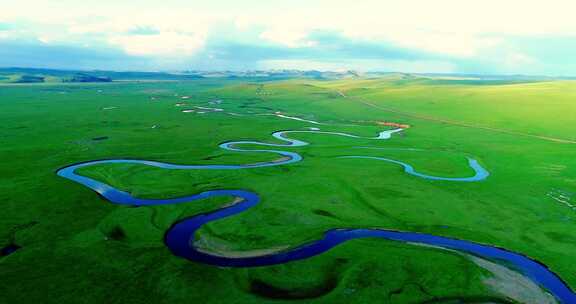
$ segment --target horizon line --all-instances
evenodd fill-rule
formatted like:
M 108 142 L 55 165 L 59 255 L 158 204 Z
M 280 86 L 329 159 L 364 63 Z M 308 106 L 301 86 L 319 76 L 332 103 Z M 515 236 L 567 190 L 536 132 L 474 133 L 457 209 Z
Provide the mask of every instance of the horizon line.
M 80 68 L 76 69 L 62 68 L 40 67 L 4 66 L 0 66 L 0 70 L 6 70 L 10 69 L 21 70 L 39 70 L 67 72 L 102 72 L 125 73 L 147 73 L 170 74 L 175 75 L 179 74 L 208 73 L 238 73 L 261 72 L 309 72 L 332 73 L 347 73 L 370 74 L 396 74 L 419 75 L 431 75 L 446 76 L 450 75 L 463 76 L 490 77 L 525 77 L 538 78 L 557 79 L 576 78 L 576 75 L 554 75 L 534 74 L 512 73 L 492 73 L 470 72 L 412 72 L 375 70 L 373 71 L 366 71 L 355 69 L 321 70 L 322 69 L 292 69 L 288 68 L 284 69 L 279 68 L 275 69 L 222 69 L 208 70 L 204 69 L 160 70 L 146 70 L 128 69 L 124 70 L 94 69 Z

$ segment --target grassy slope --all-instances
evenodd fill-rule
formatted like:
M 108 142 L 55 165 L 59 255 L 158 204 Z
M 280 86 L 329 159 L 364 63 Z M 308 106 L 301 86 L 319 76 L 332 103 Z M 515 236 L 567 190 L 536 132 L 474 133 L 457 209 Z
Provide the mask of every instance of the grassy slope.
M 343 98 L 336 91 L 408 112 L 570 139 L 575 127 L 545 117 L 574 110 L 568 98 L 576 86 L 568 82 L 483 86 L 428 86 L 420 82 L 372 81 L 292 82 L 265 84 L 266 94 L 256 95 L 258 85 L 207 82 L 123 84 L 10 87 L 0 88 L 1 158 L 11 160 L 0 165 L 0 197 L 5 209 L 0 215 L 0 245 L 14 241 L 25 248 L 0 260 L 1 297 L 15 304 L 34 301 L 75 302 L 82 295 L 89 303 L 112 299 L 118 302 L 161 302 L 208 299 L 244 303 L 269 300 L 261 295 L 272 292 L 285 298 L 309 296 L 332 290 L 329 294 L 314 301 L 330 303 L 390 300 L 399 303 L 436 297 L 491 295 L 479 281 L 482 271 L 461 256 L 382 241 L 364 240 L 350 242 L 328 253 L 306 261 L 255 269 L 223 269 L 190 263 L 171 256 L 162 243 L 163 233 L 176 219 L 217 208 L 225 199 L 170 206 L 131 208 L 109 205 L 85 188 L 54 176 L 56 168 L 77 161 L 117 157 L 128 157 L 184 163 L 242 163 L 275 159 L 275 155 L 224 152 L 215 146 L 220 142 L 232 139 L 272 140 L 269 135 L 273 130 L 301 128 L 310 124 L 268 116 L 230 116 L 218 113 L 197 114 L 180 113 L 174 93 L 194 95 L 191 104 L 205 106 L 214 96 L 225 100 L 221 107 L 236 113 L 270 113 L 275 111 L 340 124 L 321 128 L 369 136 L 381 129 L 365 121 L 392 120 L 412 124 L 405 136 L 382 142 L 302 133 L 294 137 L 311 142 L 310 146 L 288 149 L 301 152 L 305 161 L 287 166 L 237 171 L 169 171 L 138 166 L 119 165 L 92 167 L 82 172 L 147 198 L 184 195 L 210 189 L 243 188 L 259 192 L 264 203 L 243 214 L 210 225 L 199 235 L 221 250 L 244 250 L 296 245 L 319 236 L 326 229 L 340 227 L 379 227 L 432 233 L 498 245 L 540 259 L 575 287 L 576 277 L 571 269 L 576 213 L 545 195 L 555 189 L 570 190 L 576 185 L 572 145 L 435 122 L 377 110 L 351 97 Z M 369 160 L 333 159 L 337 156 L 356 154 L 385 156 L 412 163 L 421 172 L 450 176 L 470 175 L 464 156 L 476 156 L 493 174 L 487 182 L 468 184 L 428 181 L 405 175 L 398 166 Z M 359 149 L 355 146 L 429 148 L 432 152 Z M 344 126 L 352 121 L 363 121 L 359 126 Z M 527 99 L 524 108 L 511 106 Z M 109 136 L 105 141 L 90 140 L 99 136 Z M 213 296 L 216 287 L 227 291 Z M 151 95 L 159 97 L 156 102 L 149 101 Z M 531 94 L 515 87 L 526 87 Z
M 425 116 L 487 127 L 493 127 L 530 134 L 534 134 L 572 140 L 576 140 L 573 129 L 566 126 L 573 123 L 576 112 L 576 105 L 573 101 L 576 96 L 576 86 L 574 81 L 557 81 L 489 86 L 443 85 L 438 86 L 422 85 L 404 85 L 372 89 L 359 90 L 355 88 L 350 89 L 350 95 L 355 96 L 362 100 L 373 101 L 379 106 L 387 107 Z

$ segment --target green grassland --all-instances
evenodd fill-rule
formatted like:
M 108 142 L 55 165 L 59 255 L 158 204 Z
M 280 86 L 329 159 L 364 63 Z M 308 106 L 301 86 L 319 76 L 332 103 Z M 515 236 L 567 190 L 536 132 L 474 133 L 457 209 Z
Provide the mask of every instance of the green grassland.
M 284 148 L 302 154 L 304 161 L 284 166 L 238 170 L 167 170 L 136 165 L 118 164 L 83 168 L 79 173 L 101 180 L 139 197 L 160 198 L 183 196 L 214 189 L 248 189 L 261 195 L 262 203 L 241 214 L 206 225 L 197 235 L 197 243 L 221 254 L 234 254 L 240 251 L 263 252 L 293 247 L 320 237 L 327 229 L 357 227 L 381 228 L 429 233 L 494 245 L 527 255 L 542 262 L 576 289 L 576 275 L 573 264 L 576 247 L 576 210 L 551 198 L 550 193 L 572 193 L 576 187 L 576 125 L 576 81 L 483 83 L 417 78 L 388 78 L 326 81 L 304 80 L 252 83 L 236 80 L 86 84 L 37 84 L 0 87 L 0 203 L 0 248 L 14 243 L 23 248 L 0 259 L 0 302 L 13 303 L 278 303 L 296 302 L 307 303 L 519 303 L 531 296 L 518 285 L 510 290 L 486 281 L 499 276 L 479 266 L 468 257 L 454 252 L 375 239 L 354 240 L 311 259 L 270 267 L 235 269 L 196 264 L 171 255 L 163 242 L 164 233 L 177 220 L 227 205 L 233 198 L 220 198 L 175 205 L 134 208 L 110 204 L 87 188 L 56 176 L 55 170 L 72 163 L 96 159 L 133 158 L 185 164 L 239 164 L 273 160 L 279 156 L 269 153 L 237 153 L 218 149 L 217 144 L 231 140 L 278 141 L 269 135 L 276 130 L 303 130 L 310 127 L 371 137 L 387 127 L 378 126 L 377 121 L 390 121 L 408 124 L 412 127 L 384 142 L 322 134 L 293 134 L 289 136 L 309 142 L 309 146 Z M 386 157 L 410 163 L 420 172 L 444 176 L 471 176 L 465 157 L 475 157 L 492 174 L 485 182 L 463 183 L 426 180 L 405 174 L 399 165 L 365 159 L 338 159 L 349 154 Z M 277 112 L 328 124 L 318 125 L 268 115 Z M 181 113 L 196 106 L 223 108 L 223 112 Z M 242 148 L 261 148 L 254 144 Z

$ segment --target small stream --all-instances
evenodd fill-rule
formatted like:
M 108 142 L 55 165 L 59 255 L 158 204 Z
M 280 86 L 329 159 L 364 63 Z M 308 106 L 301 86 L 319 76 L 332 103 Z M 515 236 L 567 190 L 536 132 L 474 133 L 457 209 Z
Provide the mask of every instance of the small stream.
M 80 168 L 102 164 L 120 163 L 127 164 L 138 164 L 174 170 L 230 170 L 256 168 L 285 165 L 301 161 L 303 156 L 295 152 L 264 149 L 241 149 L 238 145 L 248 144 L 269 147 L 302 147 L 309 143 L 286 136 L 291 133 L 312 133 L 378 140 L 389 139 L 393 133 L 399 132 L 399 129 L 380 132 L 377 137 L 367 138 L 345 133 L 317 131 L 278 131 L 271 135 L 285 143 L 279 144 L 251 141 L 233 141 L 220 144 L 221 149 L 238 152 L 260 152 L 275 153 L 281 156 L 280 160 L 253 164 L 191 165 L 180 165 L 146 160 L 124 159 L 116 159 L 89 161 L 68 166 L 57 171 L 57 175 L 88 187 L 112 203 L 121 205 L 146 206 L 185 203 L 217 196 L 236 197 L 241 199 L 236 203 L 209 213 L 192 216 L 174 224 L 166 234 L 165 243 L 175 255 L 197 262 L 220 266 L 235 267 L 250 267 L 280 264 L 312 257 L 327 251 L 336 246 L 349 240 L 361 238 L 377 238 L 419 245 L 426 245 L 453 250 L 488 260 L 500 262 L 520 272 L 551 293 L 562 303 L 576 303 L 576 295 L 565 282 L 541 263 L 523 255 L 500 248 L 478 243 L 428 234 L 380 229 L 335 229 L 327 231 L 321 239 L 288 250 L 258 256 L 240 257 L 228 257 L 201 251 L 194 246 L 195 234 L 204 224 L 241 213 L 259 203 L 260 199 L 257 193 L 244 190 L 215 190 L 184 197 L 165 199 L 144 199 L 133 197 L 129 193 L 97 180 L 77 174 L 75 171 Z M 392 159 L 366 156 L 344 156 L 343 158 L 368 159 L 388 162 L 401 165 L 406 173 L 423 179 L 457 182 L 476 182 L 484 180 L 489 176 L 489 172 L 481 166 L 477 160 L 469 158 L 468 163 L 475 172 L 474 176 L 457 178 L 427 175 L 418 172 L 409 164 Z

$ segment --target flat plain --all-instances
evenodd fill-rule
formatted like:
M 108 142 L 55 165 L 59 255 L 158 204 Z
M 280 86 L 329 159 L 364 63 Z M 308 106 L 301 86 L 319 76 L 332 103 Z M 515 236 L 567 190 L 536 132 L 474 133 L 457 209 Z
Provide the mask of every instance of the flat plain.
M 349 241 L 321 255 L 280 265 L 251 268 L 214 267 L 173 256 L 163 241 L 166 232 L 176 221 L 227 206 L 234 198 L 216 198 L 175 205 L 134 207 L 114 205 L 83 186 L 55 175 L 58 169 L 74 163 L 102 159 L 138 159 L 180 164 L 246 164 L 274 161 L 279 155 L 263 152 L 236 152 L 219 149 L 219 143 L 240 140 L 281 143 L 270 135 L 277 130 L 316 130 L 354 134 L 361 138 L 309 133 L 291 134 L 290 138 L 306 141 L 308 146 L 281 148 L 301 154 L 302 162 L 278 166 L 235 170 L 169 170 L 134 164 L 110 164 L 81 168 L 78 173 L 106 183 L 140 198 L 172 198 L 217 189 L 246 189 L 260 194 L 262 203 L 240 214 L 207 224 L 197 234 L 193 243 L 202 250 L 225 256 L 259 255 L 285 250 L 319 239 L 327 230 L 342 228 L 375 228 L 431 234 L 486 244 L 523 254 L 546 265 L 572 288 L 576 287 L 574 265 L 576 217 L 576 102 L 576 81 L 523 82 L 496 82 L 393 77 L 324 81 L 299 79 L 267 82 L 208 79 L 181 81 L 84 84 L 71 83 L 0 85 L 0 200 L 2 207 L 0 214 L 0 303 L 165 303 L 196 302 L 219 303 L 282 303 L 292 301 L 307 303 L 554 303 L 550 295 L 519 272 L 501 263 L 487 264 L 470 255 L 442 249 L 371 238 Z M 491 175 L 484 181 L 469 183 L 429 180 L 406 174 L 398 164 L 369 159 L 340 158 L 353 155 L 382 157 L 411 164 L 417 171 L 434 176 L 457 177 L 473 175 L 466 158 L 475 158 Z M 401 123 L 405 129 L 386 140 L 368 139 Z M 261 149 L 258 145 L 245 144 L 243 149 Z

